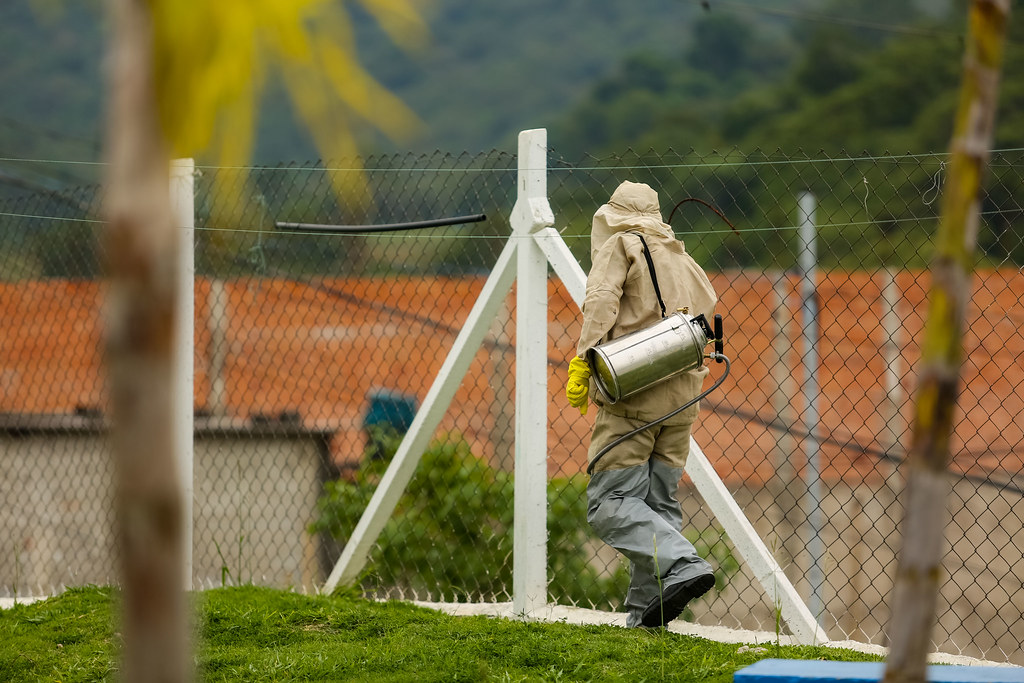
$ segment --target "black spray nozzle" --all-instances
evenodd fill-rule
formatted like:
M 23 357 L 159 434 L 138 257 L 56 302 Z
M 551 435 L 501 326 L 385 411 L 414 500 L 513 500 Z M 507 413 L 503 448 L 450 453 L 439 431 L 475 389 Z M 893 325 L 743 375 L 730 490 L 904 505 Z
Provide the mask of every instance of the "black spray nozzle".
M 714 317 L 714 336 L 716 360 L 719 363 L 723 362 L 722 356 L 724 351 L 723 336 L 723 320 L 721 314 L 716 314 Z

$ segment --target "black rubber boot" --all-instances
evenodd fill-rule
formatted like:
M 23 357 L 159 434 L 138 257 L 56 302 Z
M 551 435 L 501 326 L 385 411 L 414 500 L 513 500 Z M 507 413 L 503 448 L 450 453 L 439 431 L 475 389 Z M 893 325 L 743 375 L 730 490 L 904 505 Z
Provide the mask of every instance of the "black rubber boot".
M 662 596 L 656 597 L 646 608 L 641 618 L 641 625 L 649 628 L 656 627 L 663 627 L 680 615 L 690 601 L 704 594 L 715 585 L 714 574 L 704 574 L 690 580 L 668 586 L 664 591 Z

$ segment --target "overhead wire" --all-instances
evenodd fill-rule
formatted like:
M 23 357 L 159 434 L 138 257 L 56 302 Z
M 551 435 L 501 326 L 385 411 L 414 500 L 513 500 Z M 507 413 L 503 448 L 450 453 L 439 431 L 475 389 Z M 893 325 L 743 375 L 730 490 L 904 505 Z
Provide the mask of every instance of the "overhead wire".
M 563 159 L 558 160 L 559 166 L 546 168 L 550 173 L 599 170 L 680 169 L 777 165 L 800 165 L 845 162 L 881 162 L 940 158 L 950 156 L 948 151 L 935 152 L 892 154 L 864 154 L 857 156 L 846 154 L 839 156 L 816 156 L 804 158 L 770 158 L 734 161 L 726 160 L 660 164 L 604 164 L 576 165 Z M 199 170 L 298 172 L 427 173 L 505 173 L 518 171 L 518 167 L 477 168 L 429 167 L 364 168 L 357 166 L 338 167 L 326 165 L 285 166 L 247 165 L 231 166 L 200 164 L 195 167 Z M 52 159 L 27 157 L 0 157 L 0 162 L 15 163 L 56 164 L 106 166 L 109 162 L 101 161 Z M 990 149 L 992 155 L 1024 152 L 1024 147 Z M 720 153 L 713 151 L 706 156 L 712 156 Z M 596 162 L 601 159 L 592 157 Z
M 834 222 L 823 222 L 818 224 L 816 228 L 850 228 L 877 225 L 894 225 L 904 223 L 917 223 L 939 220 L 938 215 L 877 220 Z M 84 218 L 54 216 L 0 211 L 0 216 L 7 217 L 72 222 L 105 223 L 105 220 Z M 441 240 L 445 239 L 464 240 L 488 240 L 511 237 L 508 235 L 441 234 L 437 235 L 421 235 L 409 236 L 404 239 Z M 229 232 L 241 234 L 252 233 L 266 233 L 266 229 L 245 228 L 207 225 L 194 227 L 198 231 Z M 791 231 L 800 230 L 800 225 L 749 227 L 735 229 L 738 234 L 749 233 Z M 314 236 L 323 237 L 325 232 L 294 230 L 272 232 L 276 235 Z M 337 238 L 355 236 L 394 239 L 394 236 L 381 235 L 369 232 L 336 234 Z M 981 212 L 980 216 L 990 216 L 1010 214 L 1019 214 L 1021 209 L 997 209 Z M 688 235 L 698 235 L 720 233 L 719 229 L 687 231 Z

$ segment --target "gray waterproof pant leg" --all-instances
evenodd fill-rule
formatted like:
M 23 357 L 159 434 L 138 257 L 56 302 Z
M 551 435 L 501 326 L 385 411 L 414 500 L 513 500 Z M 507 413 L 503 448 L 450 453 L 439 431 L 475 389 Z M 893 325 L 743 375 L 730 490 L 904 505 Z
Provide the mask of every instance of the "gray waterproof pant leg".
M 694 546 L 681 534 L 682 514 L 676 495 L 683 468 L 673 466 L 652 457 L 645 463 L 621 469 L 602 470 L 595 473 L 588 484 L 588 520 L 600 538 L 626 556 L 631 562 L 631 580 L 626 599 L 627 626 L 638 626 L 644 609 L 669 586 L 713 572 L 711 565 L 698 556 Z

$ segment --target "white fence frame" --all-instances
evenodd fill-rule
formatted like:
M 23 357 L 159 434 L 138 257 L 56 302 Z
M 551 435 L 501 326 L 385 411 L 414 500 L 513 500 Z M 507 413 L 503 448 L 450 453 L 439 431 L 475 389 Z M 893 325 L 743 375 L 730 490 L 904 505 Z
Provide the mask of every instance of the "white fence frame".
M 182 500 L 182 539 L 184 590 L 189 591 L 193 586 L 194 484 L 194 325 L 195 267 L 194 258 L 195 238 L 195 164 L 192 158 L 171 160 L 170 169 L 169 195 L 178 233 L 178 309 L 175 320 L 174 339 L 173 432 L 176 437 L 177 462 Z
M 528 618 L 546 605 L 547 585 L 546 569 L 547 385 L 547 267 L 549 263 L 578 306 L 582 306 L 587 277 L 553 226 L 556 221 L 547 199 L 547 131 L 543 129 L 521 131 L 518 143 L 518 198 L 511 214 L 512 232 L 452 348 L 353 533 L 323 587 L 325 593 L 354 582 L 368 560 L 369 553 L 402 494 L 513 283 L 517 279 L 516 403 L 513 612 Z M 696 441 L 692 440 L 686 471 L 713 514 L 798 641 L 803 644 L 828 643 L 828 637 L 725 486 Z

